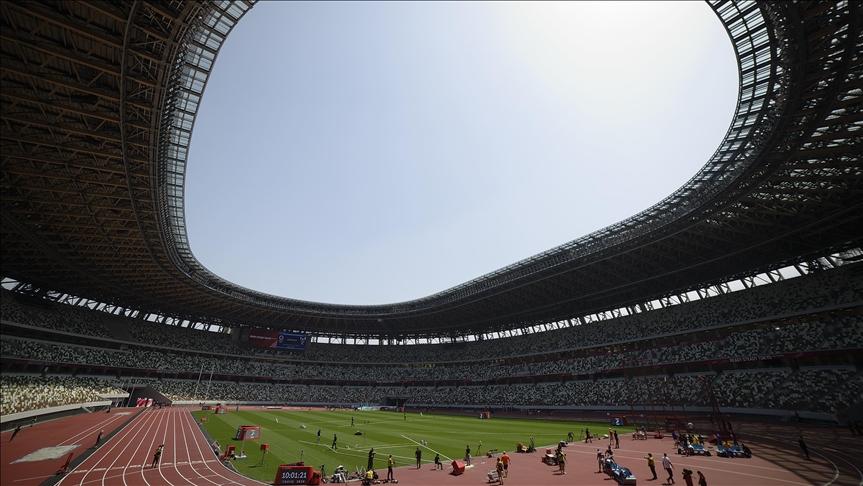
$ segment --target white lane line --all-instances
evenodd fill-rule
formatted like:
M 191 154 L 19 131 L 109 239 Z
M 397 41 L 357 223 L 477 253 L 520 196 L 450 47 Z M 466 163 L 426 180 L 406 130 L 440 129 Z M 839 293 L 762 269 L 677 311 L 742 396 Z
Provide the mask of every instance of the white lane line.
M 215 456 L 215 453 L 210 446 L 195 422 L 194 418 L 188 410 L 183 412 L 184 422 L 188 427 L 198 450 L 202 461 L 206 469 L 213 473 L 207 477 L 217 476 L 229 481 L 232 484 L 237 484 L 241 486 L 249 483 L 242 483 L 221 474 L 216 470 L 211 467 L 209 463 L 215 461 L 209 461 L 205 459 L 201 445 L 203 443 L 205 447 L 211 451 Z M 253 481 L 252 484 L 264 484 L 231 471 L 223 465 L 220 461 L 217 461 L 224 472 L 235 477 L 239 477 L 243 480 Z M 196 470 L 201 477 L 206 479 L 207 476 L 203 476 Z
M 56 445 L 60 446 L 68 444 L 76 440 L 80 437 L 83 437 L 87 435 L 91 432 L 98 428 L 104 428 L 105 426 L 121 417 L 118 415 L 114 415 L 114 416 L 87 428 L 83 430 Z
M 185 417 L 185 413 L 183 413 L 180 418 L 181 422 L 179 426 L 182 434 L 184 446 L 186 453 L 188 461 L 184 462 L 184 464 L 187 464 L 195 475 L 204 480 L 212 484 L 219 484 L 201 475 L 197 469 L 193 467 L 192 462 L 193 461 L 186 433 L 187 425 Z
M 165 427 L 162 438 L 160 444 L 164 445 L 167 441 L 167 435 L 170 424 L 169 420 L 170 416 L 170 408 L 161 413 L 165 416 Z M 169 485 L 173 486 L 173 484 L 166 478 L 162 469 L 161 459 L 160 457 L 160 461 L 156 468 L 161 478 Z M 144 464 L 146 464 L 149 458 L 149 454 L 145 459 Z M 158 435 L 158 430 L 157 428 L 155 435 Z
M 194 431 L 194 435 L 215 458 L 215 460 L 205 460 L 206 467 L 218 475 L 217 469 L 235 477 L 239 477 L 248 484 L 257 485 L 262 485 L 266 486 L 268 484 L 240 474 L 228 468 L 218 459 L 218 455 L 212 450 L 203 433 L 195 422 L 194 417 L 187 411 L 187 419 L 191 424 Z M 212 463 L 218 464 L 214 470 L 210 465 Z
M 844 462 L 851 466 L 857 473 L 861 480 L 858 482 L 858 486 L 863 486 L 863 473 L 852 461 L 848 459 L 846 455 L 832 448 L 824 447 L 824 449 L 831 451 L 834 455 L 840 458 Z
M 147 462 L 148 455 L 162 422 L 163 415 L 160 410 L 159 412 L 152 411 L 151 413 L 156 414 L 153 421 L 144 433 L 122 471 L 122 480 L 125 486 L 127 483 L 127 471 L 131 468 L 138 468 L 139 464 L 131 465 L 133 461 L 137 462 L 139 460 L 142 462 L 141 467 Z M 143 450 L 143 457 L 138 459 L 139 452 L 144 444 L 148 435 L 152 435 L 150 447 Z M 145 483 L 149 484 L 144 477 Z M 153 430 L 155 426 L 155 431 Z
M 152 451 L 157 437 L 160 429 L 163 422 L 164 414 L 160 414 L 159 421 L 155 428 L 153 431 L 151 441 L 148 447 L 145 449 L 143 458 L 140 465 L 137 464 L 130 467 L 137 468 L 140 466 L 139 472 L 144 483 L 148 486 L 151 484 L 147 480 L 144 473 L 144 467 L 146 466 L 149 455 L 149 451 Z M 125 475 L 125 469 L 124 471 L 124 477 Z
M 62 479 L 56 484 L 61 485 L 73 472 L 80 471 L 84 471 L 84 475 L 81 479 L 79 486 L 83 484 L 86 477 L 102 460 L 108 457 L 107 454 L 103 456 L 98 456 L 104 447 L 106 452 L 110 452 L 116 448 L 131 432 L 139 427 L 142 423 L 146 421 L 148 417 L 139 414 L 131 421 L 126 424 L 120 432 L 109 441 L 107 441 L 97 448 L 90 457 L 79 464 Z M 86 469 L 89 460 L 97 458 L 90 468 Z
M 177 413 L 172 410 L 169 413 L 169 417 L 173 419 L 172 433 L 173 439 L 173 456 L 174 454 L 173 465 L 174 469 L 181 478 L 190 484 L 194 484 L 191 480 L 181 473 L 178 467 L 177 462 L 177 443 L 176 439 L 177 431 L 177 418 L 176 420 Z
M 25 478 L 17 479 L 13 480 L 13 482 L 22 482 L 34 480 L 42 480 L 56 476 L 52 474 L 53 475 L 46 475 L 42 476 Z
M 403 434 L 400 436 L 410 441 L 419 446 L 429 450 L 430 451 L 440 455 L 449 461 L 452 461 L 452 459 L 445 455 L 421 443 L 416 441 L 409 437 Z
M 84 473 L 79 484 L 91 483 L 98 484 L 104 480 L 100 478 L 91 479 L 87 481 L 86 478 L 93 472 L 107 471 L 110 468 L 102 467 L 97 467 L 102 461 L 116 456 L 110 452 L 122 445 L 125 440 L 138 434 L 145 426 L 150 417 L 144 417 L 141 421 L 136 423 L 134 428 L 130 428 L 121 438 L 118 436 L 114 438 L 111 448 L 106 449 L 106 453 L 104 456 L 100 457 L 95 456 L 95 452 L 90 458 L 97 457 L 96 462 L 87 470 Z M 86 459 L 82 465 L 87 462 Z
M 88 472 L 83 469 L 84 464 L 91 458 L 95 456 L 102 448 L 108 446 L 109 442 L 114 442 L 113 441 L 106 441 L 96 449 L 90 457 L 80 463 L 70 471 L 68 471 L 66 476 L 57 483 L 58 486 L 62 484 L 71 474 L 75 473 Z M 142 420 L 140 415 L 138 415 L 124 425 L 122 429 L 115 435 L 114 439 L 117 439 L 127 434 L 128 431 L 136 427 L 140 419 Z
M 146 438 L 146 434 L 149 430 L 150 422 L 146 425 L 148 426 L 142 425 L 131 439 L 134 439 L 129 441 L 117 455 L 116 453 L 114 460 L 110 464 L 104 473 L 101 482 L 102 486 L 105 486 L 108 472 L 120 458 L 127 448 L 133 444 L 135 438 L 143 431 Z M 139 448 L 140 444 L 140 440 L 135 448 L 135 452 Z M 153 418 L 152 423 L 155 423 L 155 416 L 150 414 Z M 134 451 L 132 456 L 134 458 Z
M 826 483 L 824 483 L 824 486 L 830 486 L 839 478 L 840 474 L 838 466 L 831 460 L 825 455 L 818 452 L 814 449 L 810 449 L 811 452 L 820 456 L 824 459 L 831 464 L 834 470 L 834 475 L 832 479 Z

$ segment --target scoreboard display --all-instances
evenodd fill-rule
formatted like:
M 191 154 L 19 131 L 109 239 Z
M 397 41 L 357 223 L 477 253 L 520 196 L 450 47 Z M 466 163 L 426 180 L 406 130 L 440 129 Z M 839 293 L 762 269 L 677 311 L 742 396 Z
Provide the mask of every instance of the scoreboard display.
M 308 339 L 307 334 L 303 333 L 282 331 L 260 328 L 251 328 L 249 335 L 249 341 L 250 345 L 261 348 L 267 348 L 287 350 L 305 350 Z
M 321 482 L 321 473 L 311 467 L 302 465 L 303 463 L 296 464 L 283 464 L 279 466 L 274 480 L 272 484 L 277 485 L 319 485 Z

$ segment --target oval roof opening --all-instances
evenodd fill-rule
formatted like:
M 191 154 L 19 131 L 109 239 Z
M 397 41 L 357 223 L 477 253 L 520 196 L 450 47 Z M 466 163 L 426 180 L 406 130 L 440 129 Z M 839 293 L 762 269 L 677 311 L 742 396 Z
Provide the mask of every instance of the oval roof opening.
M 453 286 L 628 217 L 662 199 L 683 184 L 706 162 L 724 136 L 734 111 L 738 89 L 737 66 L 726 31 L 706 4 L 687 2 L 315 3 L 259 2 L 233 30 L 218 56 L 197 118 L 189 157 L 185 202 L 190 244 L 197 258 L 213 272 L 244 287 L 297 299 L 344 304 L 383 304 L 419 298 Z

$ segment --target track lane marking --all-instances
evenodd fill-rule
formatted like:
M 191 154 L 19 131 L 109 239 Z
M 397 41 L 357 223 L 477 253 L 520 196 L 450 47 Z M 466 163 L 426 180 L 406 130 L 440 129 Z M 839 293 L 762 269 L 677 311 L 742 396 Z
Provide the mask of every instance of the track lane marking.
M 79 484 L 83 484 L 83 480 L 90 471 L 85 469 L 86 465 L 89 461 L 98 459 L 92 467 L 97 466 L 103 457 L 99 458 L 100 452 L 109 452 L 113 450 L 121 440 L 148 418 L 140 413 L 129 422 L 109 441 L 107 441 L 101 445 L 86 459 L 77 465 L 73 470 L 68 472 L 66 476 L 57 483 L 58 486 L 62 484 L 73 473 L 79 470 L 84 471 L 84 477 Z
M 112 439 L 112 446 L 104 451 L 102 456 L 96 456 L 100 451 L 98 450 L 85 461 L 82 465 L 91 459 L 95 460 L 91 467 L 84 472 L 79 485 L 92 483 L 97 484 L 104 480 L 96 476 L 92 479 L 88 480 L 86 479 L 91 473 L 95 472 L 106 471 L 105 475 L 111 468 L 97 467 L 105 460 L 115 456 L 111 454 L 115 449 L 123 445 L 128 438 L 138 434 L 146 425 L 150 420 L 152 416 L 141 414 L 141 419 L 134 428 L 130 428 L 122 437 L 116 436 Z
M 189 426 L 191 432 L 197 446 L 205 467 L 217 476 L 230 480 L 211 467 L 209 463 L 216 462 L 219 464 L 216 468 L 220 468 L 224 472 L 234 477 L 242 479 L 245 483 L 233 482 L 236 484 L 246 485 L 250 484 L 255 485 L 263 485 L 267 484 L 247 477 L 229 469 L 222 462 L 218 460 L 218 457 L 207 442 L 205 436 L 196 423 L 190 412 L 186 410 L 183 415 L 186 422 Z M 206 460 L 203 455 L 203 450 L 199 445 L 204 444 L 205 449 L 209 451 L 216 459 Z
M 298 440 L 297 442 L 304 443 L 325 448 L 338 455 L 343 455 L 353 457 L 367 457 L 366 453 L 350 448 L 344 448 L 337 450 L 333 450 L 329 447 L 323 444 L 318 444 L 308 441 Z M 409 465 L 416 462 L 410 462 L 416 459 L 406 456 L 393 455 L 394 459 L 395 458 L 405 459 L 405 465 Z M 423 461 L 430 464 L 432 461 Z M 357 453 L 353 453 L 354 450 Z
M 165 429 L 162 436 L 161 444 L 165 444 L 167 441 L 167 433 L 170 426 L 169 421 L 169 417 L 168 412 L 166 412 L 165 419 Z M 173 486 L 173 484 L 166 477 L 162 469 L 162 465 L 160 461 L 156 468 L 160 476 L 168 485 Z M 156 431 L 156 435 L 158 435 L 158 428 Z M 144 463 L 145 465 L 147 461 L 145 459 Z
M 136 458 L 138 452 L 140 448 L 143 444 L 147 437 L 151 432 L 152 426 L 156 424 L 157 420 L 155 414 L 153 421 L 150 425 L 145 431 L 143 437 L 138 441 L 136 446 L 122 470 L 122 479 L 124 486 L 127 486 L 126 476 L 126 472 L 130 466 L 130 465 Z M 161 415 L 158 416 L 159 424 L 161 423 Z M 146 461 L 146 458 L 143 460 Z M 104 479 L 103 484 L 104 486 Z M 119 460 L 119 454 L 118 457 Z
M 188 465 L 193 472 L 201 479 L 215 485 L 215 484 L 219 484 L 202 475 L 197 469 L 193 467 L 192 462 L 192 457 L 188 442 L 186 431 L 188 427 L 185 418 L 186 414 L 181 412 L 181 420 L 180 429 L 182 433 L 183 441 L 186 454 L 188 461 L 185 461 L 184 465 Z M 239 484 L 234 482 L 233 484 Z
M 79 437 L 83 437 L 89 433 L 97 428 L 103 428 L 112 422 L 123 416 L 115 415 L 110 418 L 96 424 L 80 432 L 57 444 L 59 446 L 65 445 L 74 441 L 78 440 Z
M 129 441 L 123 448 L 115 457 L 104 473 L 101 482 L 102 486 L 105 486 L 106 482 L 105 482 L 107 474 L 109 469 L 113 467 L 130 445 L 132 445 L 133 441 Z M 142 425 L 136 432 L 132 439 L 136 438 L 143 431 L 146 438 L 146 434 L 149 430 L 150 423 L 155 423 L 156 417 L 151 413 L 148 417 L 148 419 L 153 416 L 152 420 L 148 421 L 146 427 L 142 422 Z M 139 446 L 140 446 L 140 442 L 138 442 L 138 445 L 135 449 L 136 452 Z M 132 456 L 134 458 L 134 451 Z
M 194 485 L 194 483 L 181 473 L 177 464 L 177 433 L 176 414 L 173 410 L 169 413 L 169 417 L 173 420 L 172 432 L 173 450 L 173 466 L 175 471 L 186 483 Z
M 163 422 L 164 414 L 160 414 L 159 422 L 156 426 L 155 431 L 153 431 L 151 440 L 149 446 L 145 450 L 145 456 L 141 462 L 139 471 L 142 479 L 146 486 L 150 486 L 150 484 L 147 480 L 144 473 L 144 467 L 146 466 L 147 460 L 149 456 L 149 451 L 153 450 L 156 438 Z M 139 466 L 137 464 L 131 467 L 138 468 Z M 124 469 L 124 476 L 126 473 Z

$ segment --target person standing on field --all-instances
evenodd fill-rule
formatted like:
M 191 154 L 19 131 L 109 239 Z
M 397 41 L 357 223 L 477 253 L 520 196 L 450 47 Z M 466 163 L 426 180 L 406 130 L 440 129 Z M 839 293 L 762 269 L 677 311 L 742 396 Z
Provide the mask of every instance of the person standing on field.
M 808 461 L 810 457 L 807 445 L 804 440 L 802 433 L 799 437 L 798 443 L 801 450 L 805 456 Z
M 422 454 L 421 450 L 418 446 L 415 451 L 416 463 L 416 468 L 420 470 L 421 464 L 421 458 Z
M 649 480 L 656 480 L 657 476 L 655 468 L 655 460 L 651 453 L 648 453 L 647 457 L 646 457 L 648 465 L 649 468 L 652 474 L 652 478 Z
M 22 428 L 21 424 L 20 426 L 19 424 L 14 430 L 10 438 L 10 442 L 19 434 Z
M 662 465 L 668 475 L 666 482 L 668 484 L 676 484 L 673 476 L 673 465 L 671 461 L 668 457 L 666 453 L 663 453 Z
M 394 481 L 393 468 L 394 470 L 394 460 L 392 455 L 390 454 L 388 457 L 388 466 L 387 477 L 387 481 Z
M 162 453 L 163 452 L 164 444 L 161 444 L 157 449 L 154 454 L 153 460 L 150 468 L 154 468 L 159 464 Z

